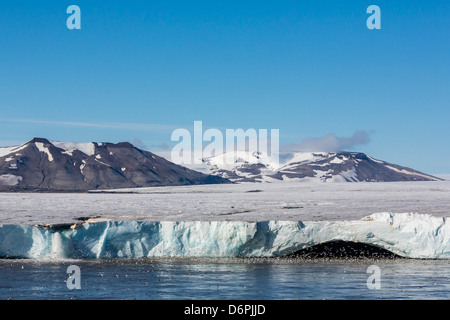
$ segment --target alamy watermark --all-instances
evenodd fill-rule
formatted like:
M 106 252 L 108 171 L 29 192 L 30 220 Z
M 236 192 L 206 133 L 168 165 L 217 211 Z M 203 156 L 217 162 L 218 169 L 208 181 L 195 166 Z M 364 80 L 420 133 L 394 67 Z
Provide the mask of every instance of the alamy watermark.
M 367 273 L 371 274 L 368 278 L 366 283 L 369 290 L 377 290 L 381 289 L 381 268 L 375 265 L 370 265 L 367 269 Z
M 381 29 L 381 10 L 379 6 L 375 5 L 371 5 L 366 9 L 367 14 L 372 14 L 368 18 L 366 22 L 367 28 L 370 30 L 377 29 Z
M 75 29 L 80 30 L 81 28 L 81 10 L 79 6 L 75 5 L 71 5 L 67 8 L 66 13 L 71 15 L 67 18 L 66 24 L 68 29 L 71 30 Z
M 79 6 L 75 5 L 71 5 L 67 8 L 66 13 L 71 15 L 67 18 L 66 25 L 69 30 L 75 30 L 73 29 L 80 30 L 81 28 L 81 10 Z M 367 14 L 371 14 L 367 20 L 366 23 L 367 28 L 371 30 L 376 29 L 381 29 L 381 10 L 379 6 L 375 5 L 370 5 L 366 11 Z
M 71 265 L 67 268 L 66 273 L 70 275 L 66 281 L 66 284 L 67 288 L 71 290 L 76 289 L 81 289 L 81 270 L 79 266 L 75 265 Z
M 233 165 L 238 158 L 243 158 L 244 161 L 257 163 L 262 157 L 267 158 L 271 164 L 275 165 L 279 163 L 279 129 L 271 129 L 269 134 L 269 129 L 261 129 L 257 130 L 251 128 L 244 131 L 243 129 L 225 129 L 225 135 L 221 130 L 214 128 L 210 128 L 203 132 L 203 125 L 202 121 L 194 121 L 194 127 L 193 134 L 187 129 L 181 128 L 174 130 L 171 136 L 171 141 L 179 142 L 173 148 L 171 152 L 171 161 L 178 164 L 202 164 L 203 159 L 212 157 L 216 157 L 216 163 Z M 207 142 L 206 146 L 203 142 Z M 238 151 L 244 151 L 243 153 Z

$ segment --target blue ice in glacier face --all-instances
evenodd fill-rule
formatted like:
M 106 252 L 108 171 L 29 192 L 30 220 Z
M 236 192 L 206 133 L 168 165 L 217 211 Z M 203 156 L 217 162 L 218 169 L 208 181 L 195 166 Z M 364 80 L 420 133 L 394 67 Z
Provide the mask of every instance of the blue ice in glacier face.
M 233 221 L 189 221 L 183 222 L 161 221 L 102 221 L 64 227 L 50 228 L 27 225 L 0 225 L 0 258 L 58 259 L 73 258 L 128 258 L 151 257 L 274 257 L 288 255 L 304 248 L 318 244 L 337 240 L 359 242 L 374 245 L 404 257 L 431 259 L 450 259 L 450 227 L 445 218 L 439 218 L 426 215 L 408 214 L 377 213 L 361 220 L 349 221 L 277 221 L 255 222 Z

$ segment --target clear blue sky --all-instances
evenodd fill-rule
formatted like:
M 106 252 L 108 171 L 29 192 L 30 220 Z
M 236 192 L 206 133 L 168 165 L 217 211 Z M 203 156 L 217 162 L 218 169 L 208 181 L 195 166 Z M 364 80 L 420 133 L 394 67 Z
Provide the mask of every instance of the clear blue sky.
M 169 143 L 172 130 L 179 127 L 190 128 L 195 120 L 202 120 L 206 127 L 231 128 L 280 129 L 281 143 L 291 143 L 332 133 L 340 137 L 348 137 L 358 130 L 371 132 L 371 142 L 356 149 L 378 158 L 431 173 L 450 173 L 450 1 L 343 1 L 310 0 L 306 1 L 229 0 L 189 1 L 94 1 L 18 1 L 0 2 L 0 146 L 22 143 L 36 136 L 63 141 L 131 141 L 138 138 L 151 150 L 164 143 Z M 367 6 L 375 4 L 381 8 L 382 30 L 370 30 L 366 28 Z M 68 30 L 66 8 L 74 3 L 81 8 L 82 30 Z

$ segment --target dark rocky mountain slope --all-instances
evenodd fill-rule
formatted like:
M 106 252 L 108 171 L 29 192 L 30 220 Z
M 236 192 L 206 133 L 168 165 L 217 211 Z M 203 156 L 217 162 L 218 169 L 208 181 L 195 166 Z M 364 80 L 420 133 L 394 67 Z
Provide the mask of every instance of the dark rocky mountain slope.
M 47 139 L 35 138 L 21 146 L 0 148 L 0 191 L 59 191 L 76 192 L 101 189 L 133 188 L 138 187 L 185 185 L 203 184 L 229 183 L 229 181 L 220 177 L 203 174 L 172 163 L 150 152 L 139 149 L 128 143 L 73 143 L 51 142 Z
M 363 153 L 353 152 L 296 152 L 280 155 L 280 163 L 274 164 L 270 158 L 257 152 L 248 152 L 238 151 L 234 157 L 235 163 L 225 164 L 223 155 L 203 159 L 203 164 L 201 171 L 206 174 L 212 174 L 238 182 L 265 182 L 298 181 L 337 182 L 383 182 L 406 181 L 437 181 L 442 179 L 405 167 L 372 158 Z

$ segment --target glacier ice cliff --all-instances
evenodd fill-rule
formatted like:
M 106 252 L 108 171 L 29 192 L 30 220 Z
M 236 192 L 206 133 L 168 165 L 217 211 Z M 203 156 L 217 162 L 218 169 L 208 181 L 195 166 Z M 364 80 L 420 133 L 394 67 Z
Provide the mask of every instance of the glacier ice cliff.
M 445 217 L 434 217 L 429 215 L 401 213 L 376 213 L 361 220 L 347 221 L 277 221 L 255 222 L 231 221 L 189 221 L 183 222 L 161 221 L 157 222 L 145 221 L 100 221 L 56 228 L 26 225 L 0 225 L 0 258 L 54 259 L 162 257 L 276 257 L 285 256 L 305 248 L 332 241 L 353 241 L 376 246 L 385 249 L 403 257 L 426 259 L 450 259 L 450 226 Z

